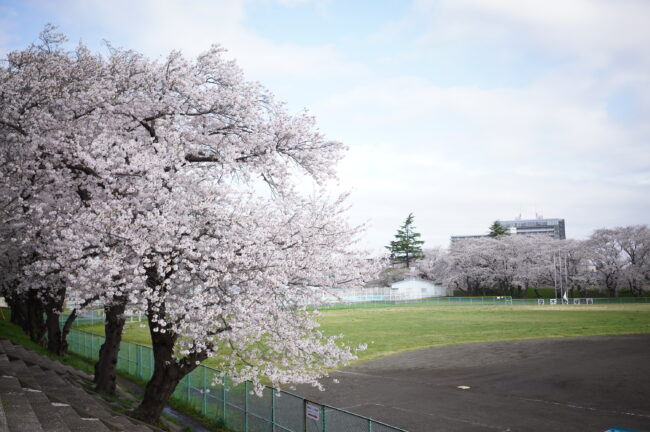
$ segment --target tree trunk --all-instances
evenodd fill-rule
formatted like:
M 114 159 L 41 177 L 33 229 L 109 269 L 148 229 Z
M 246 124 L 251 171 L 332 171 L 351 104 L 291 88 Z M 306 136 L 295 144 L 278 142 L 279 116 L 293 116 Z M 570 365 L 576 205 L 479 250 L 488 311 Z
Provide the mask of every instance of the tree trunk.
M 45 323 L 43 317 L 44 311 L 44 307 L 43 303 L 38 296 L 37 290 L 31 289 L 24 293 L 11 295 L 8 299 L 11 310 L 11 322 L 20 326 L 23 330 L 30 338 L 34 343 L 42 344 L 45 333 Z
M 22 328 L 25 333 L 29 335 L 30 333 L 29 318 L 27 298 L 27 294 L 25 293 L 21 294 L 13 293 L 5 296 L 7 302 L 10 308 L 10 322 Z
M 132 415 L 136 418 L 152 424 L 156 424 L 164 408 L 179 382 L 185 374 L 181 374 L 181 369 L 179 365 L 172 360 L 169 364 L 164 364 L 156 357 L 154 363 L 154 372 L 152 377 L 146 387 L 143 399 L 141 403 L 134 411 Z
M 168 330 L 164 333 L 151 331 L 153 325 L 149 324 L 154 354 L 154 374 L 146 386 L 142 403 L 131 413 L 134 417 L 152 424 L 156 424 L 165 406 L 181 379 L 197 367 L 197 363 L 206 359 L 208 353 L 194 353 L 180 360 L 174 360 L 173 351 L 177 335 L 171 334 Z
M 95 365 L 95 371 L 94 380 L 97 391 L 111 395 L 115 394 L 117 370 L 116 367 L 125 319 L 124 313 L 126 306 L 126 298 L 116 298 L 110 306 L 105 306 L 105 341 L 100 348 L 99 359 Z
M 45 308 L 43 303 L 39 297 L 36 290 L 30 290 L 28 297 L 28 305 L 27 305 L 29 325 L 29 333 L 31 340 L 39 344 L 43 345 L 46 328 L 43 316 Z
M 152 378 L 147 384 L 142 402 L 132 413 L 133 417 L 152 424 L 156 424 L 165 406 L 180 380 L 197 367 L 199 363 L 207 358 L 207 351 L 197 352 L 178 360 L 173 358 L 174 348 L 178 335 L 172 331 L 169 324 L 164 328 L 157 327 L 153 318 L 155 314 L 165 318 L 165 309 L 164 304 L 154 311 L 150 302 L 148 303 L 147 313 L 154 357 L 154 372 Z M 155 330 L 163 330 L 164 332 Z
M 63 327 L 61 327 L 60 318 L 62 312 L 65 299 L 66 288 L 64 287 L 58 289 L 54 295 L 45 303 L 46 323 L 47 333 L 48 337 L 47 346 L 48 351 L 57 355 L 62 356 L 66 354 L 68 349 L 67 336 L 72 324 L 76 318 L 76 310 L 74 310 L 67 319 Z

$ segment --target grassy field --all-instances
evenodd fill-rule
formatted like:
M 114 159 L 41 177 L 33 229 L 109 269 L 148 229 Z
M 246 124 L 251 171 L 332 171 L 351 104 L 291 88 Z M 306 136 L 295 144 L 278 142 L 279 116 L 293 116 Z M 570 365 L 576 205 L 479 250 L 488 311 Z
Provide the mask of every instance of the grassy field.
M 368 344 L 368 349 L 359 353 L 359 361 L 365 361 L 397 353 L 428 347 L 477 342 L 560 337 L 576 337 L 600 335 L 650 333 L 650 304 L 613 304 L 615 305 L 509 306 L 439 306 L 332 310 L 323 312 L 320 322 L 325 333 L 333 335 L 343 333 L 345 342 L 351 345 Z M 150 345 L 148 329 L 137 323 L 128 323 L 123 338 L 145 345 Z M 80 328 L 98 334 L 103 334 L 102 324 Z

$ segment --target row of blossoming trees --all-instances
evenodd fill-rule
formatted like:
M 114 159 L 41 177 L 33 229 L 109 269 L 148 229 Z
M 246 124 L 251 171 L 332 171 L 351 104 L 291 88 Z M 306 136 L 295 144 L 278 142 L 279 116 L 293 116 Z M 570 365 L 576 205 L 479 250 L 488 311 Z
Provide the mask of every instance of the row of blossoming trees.
M 567 288 L 576 296 L 585 296 L 588 289 L 604 289 L 609 296 L 616 296 L 619 291 L 625 290 L 636 296 L 641 296 L 650 284 L 650 229 L 644 225 L 595 230 L 588 240 L 555 240 L 551 238 L 538 236 L 507 236 L 467 239 L 454 243 L 448 251 L 438 249 L 426 251 L 424 259 L 417 263 L 419 272 L 424 277 L 441 282 L 467 295 L 487 294 L 498 295 L 531 295 L 531 289 L 539 296 L 538 287 L 561 285 Z
M 155 362 L 154 372 L 135 416 L 155 422 L 178 382 L 202 361 L 213 356 L 234 381 L 252 380 L 259 391 L 261 378 L 278 385 L 289 383 L 313 383 L 329 369 L 354 358 L 354 350 L 321 333 L 307 304 L 313 302 L 318 290 L 363 283 L 371 266 L 349 250 L 359 231 L 344 221 L 344 197 L 326 198 L 320 187 L 335 176 L 334 168 L 344 149 L 341 143 L 324 140 L 308 114 L 291 115 L 260 85 L 245 81 L 239 68 L 216 46 L 192 61 L 173 51 L 165 60 L 153 61 L 136 52 L 110 47 L 104 58 L 81 46 L 72 52 L 65 49 L 65 38 L 48 25 L 37 43 L 21 51 L 10 52 L 0 70 L 0 97 L 1 289 L 11 308 L 13 321 L 56 354 L 65 353 L 67 332 L 79 310 L 74 310 L 63 326 L 58 323 L 67 298 L 80 299 L 80 311 L 96 303 L 104 306 L 106 337 L 95 372 L 97 389 L 110 393 L 115 389 L 115 366 L 127 307 L 140 308 L 148 318 Z M 312 178 L 315 192 L 307 196 L 295 190 L 297 179 Z

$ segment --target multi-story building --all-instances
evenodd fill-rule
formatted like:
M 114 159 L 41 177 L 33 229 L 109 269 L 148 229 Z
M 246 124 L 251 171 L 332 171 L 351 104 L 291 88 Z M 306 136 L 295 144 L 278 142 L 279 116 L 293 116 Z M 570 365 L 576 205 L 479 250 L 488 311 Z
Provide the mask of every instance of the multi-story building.
M 565 230 L 565 220 L 563 219 L 553 218 L 545 219 L 539 218 L 541 219 L 517 220 L 518 219 L 504 221 L 500 220 L 497 222 L 509 229 L 512 234 L 523 235 L 545 235 L 557 239 L 566 239 Z
M 498 222 L 506 228 L 507 228 L 510 235 L 542 235 L 558 239 L 566 239 L 565 228 L 565 220 L 557 218 L 539 218 L 533 219 L 498 220 Z M 487 233 L 482 235 L 473 235 L 451 236 L 452 243 L 465 239 L 469 239 L 487 237 Z

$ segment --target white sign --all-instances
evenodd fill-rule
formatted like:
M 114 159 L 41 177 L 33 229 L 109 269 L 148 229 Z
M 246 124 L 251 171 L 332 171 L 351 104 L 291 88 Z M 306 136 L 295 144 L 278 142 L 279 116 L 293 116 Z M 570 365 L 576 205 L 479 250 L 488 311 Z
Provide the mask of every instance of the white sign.
M 320 406 L 315 404 L 310 403 L 306 403 L 306 416 L 311 419 L 317 422 L 320 418 Z
M 557 303 L 557 299 L 550 299 L 550 304 L 552 305 L 556 305 Z
M 575 304 L 579 304 L 577 305 L 581 304 L 581 303 L 580 299 L 574 299 L 573 302 Z
M 543 305 L 545 304 L 545 300 L 543 299 L 538 299 L 538 305 Z

